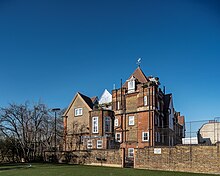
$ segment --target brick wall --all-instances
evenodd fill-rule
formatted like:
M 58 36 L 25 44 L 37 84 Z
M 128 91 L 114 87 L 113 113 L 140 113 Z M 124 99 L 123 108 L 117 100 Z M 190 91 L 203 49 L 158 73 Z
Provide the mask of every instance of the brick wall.
M 164 147 L 147 147 L 143 149 L 135 149 L 134 160 L 134 167 L 141 169 L 162 170 L 166 170 L 188 172 L 213 173 L 217 173 L 220 174 L 220 144 L 210 146 L 186 146 Z M 122 167 L 123 163 L 123 149 L 110 149 L 108 150 L 96 150 L 86 151 L 62 152 L 57 152 L 59 162 L 67 162 L 75 164 L 96 165 L 103 166 Z M 54 152 L 45 152 L 45 161 L 51 161 L 50 159 L 54 154 Z M 161 149 L 161 154 L 155 154 L 154 149 Z
M 67 162 L 73 164 L 79 164 L 92 165 L 107 166 L 118 167 L 122 167 L 122 150 L 109 149 L 107 150 L 100 150 L 82 151 L 62 152 L 57 152 L 57 157 L 59 162 Z M 45 155 L 45 161 L 51 161 L 50 159 L 54 154 L 54 152 L 46 152 Z
M 184 146 L 166 147 L 162 147 L 161 148 L 161 154 L 155 154 L 154 152 L 154 148 L 152 147 L 147 148 L 143 149 L 136 149 L 135 152 L 135 160 L 134 167 L 137 168 L 149 169 L 158 170 L 170 170 L 174 171 L 193 172 L 216 173 L 220 173 L 220 152 L 219 150 L 220 144 L 219 144 L 215 146 Z M 156 148 L 160 148 L 160 147 L 156 147 Z

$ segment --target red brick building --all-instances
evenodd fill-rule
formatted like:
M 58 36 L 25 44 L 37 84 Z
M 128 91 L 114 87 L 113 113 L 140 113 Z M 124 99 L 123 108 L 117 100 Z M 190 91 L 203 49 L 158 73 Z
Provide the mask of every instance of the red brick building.
M 181 143 L 181 140 L 184 135 L 184 123 L 179 123 L 179 119 L 180 113 L 178 113 L 174 110 L 172 94 L 165 94 L 159 87 L 159 78 L 155 77 L 146 77 L 142 71 L 139 66 L 134 72 L 122 86 L 121 88 L 112 91 L 112 109 L 115 113 L 115 136 L 116 140 L 120 143 L 120 148 L 125 148 L 126 154 L 128 157 L 132 157 L 134 148 L 143 148 L 149 146 L 172 146 Z M 181 116 L 182 122 L 185 117 Z
M 112 96 L 106 89 L 99 101 L 99 105 L 97 101 L 92 101 L 92 99 L 81 94 L 78 104 L 77 102 L 77 98 L 74 99 L 64 115 L 66 117 L 65 126 L 71 126 L 66 123 L 74 121 L 78 121 L 80 122 L 83 117 L 87 125 L 86 126 L 88 130 L 83 136 L 81 140 L 83 146 L 80 148 L 87 149 L 100 149 L 123 148 L 125 149 L 125 156 L 132 159 L 134 152 L 134 148 L 144 148 L 148 146 L 172 146 L 181 143 L 181 140 L 185 133 L 184 120 L 184 116 L 180 116 L 180 113 L 175 111 L 173 104 L 173 98 L 172 94 L 167 94 L 159 88 L 160 83 L 158 77 L 147 77 L 139 67 L 134 72 L 119 89 L 112 90 Z M 82 118 L 79 116 L 75 116 L 70 112 L 76 108 L 82 110 Z M 83 112 L 87 107 L 86 114 Z M 79 102 L 83 100 L 83 104 Z

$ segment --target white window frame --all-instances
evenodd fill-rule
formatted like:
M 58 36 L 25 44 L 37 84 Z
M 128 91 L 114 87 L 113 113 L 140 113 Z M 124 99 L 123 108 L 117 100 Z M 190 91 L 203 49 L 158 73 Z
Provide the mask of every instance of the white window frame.
M 115 133 L 115 141 L 117 142 L 121 142 L 121 133 Z M 118 141 L 118 137 L 119 135 L 119 139 Z
M 88 149 L 92 149 L 93 146 L 92 141 L 93 140 L 88 140 L 87 143 L 87 147 Z
M 92 133 L 98 133 L 98 117 L 92 117 Z M 96 122 L 96 123 L 95 124 L 95 122 Z
M 148 96 L 144 96 L 144 106 L 147 106 L 148 104 Z
M 129 158 L 133 158 L 134 156 L 134 148 L 128 148 L 128 156 Z
M 142 141 L 147 142 L 149 141 L 149 132 L 142 132 Z M 144 138 L 146 138 L 145 134 L 147 134 L 147 139 Z
M 120 110 L 120 101 L 117 101 L 117 110 Z
M 97 140 L 97 149 L 99 149 L 103 148 L 103 141 L 101 140 Z
M 114 124 L 117 128 L 119 126 L 118 119 L 115 119 L 114 123 L 115 122 Z
M 128 79 L 128 93 L 131 93 L 135 91 L 135 79 L 133 75 L 132 77 L 129 81 Z
M 83 114 L 83 108 L 75 108 L 74 111 L 74 116 L 82 116 Z
M 128 123 L 130 126 L 135 124 L 135 121 L 134 116 L 130 116 L 128 117 L 129 123 Z

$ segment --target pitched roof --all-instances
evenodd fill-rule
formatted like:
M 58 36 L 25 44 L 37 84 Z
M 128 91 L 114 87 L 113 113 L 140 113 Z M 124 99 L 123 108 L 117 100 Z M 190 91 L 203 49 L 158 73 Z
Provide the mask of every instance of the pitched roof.
M 99 103 L 100 104 L 104 104 L 113 102 L 112 101 L 112 96 L 106 88 L 100 98 Z
M 164 95 L 164 112 L 167 112 L 169 108 L 170 103 L 172 96 L 172 94 L 168 94 Z
M 91 98 L 87 97 L 87 96 L 82 94 L 78 92 L 79 94 L 87 104 L 92 110 L 93 106 L 93 100 L 92 102 Z
M 95 96 L 90 98 L 93 103 L 93 105 L 95 101 L 99 99 L 97 98 L 99 97 Z
M 138 79 L 139 82 L 144 83 L 148 82 L 148 79 L 143 72 L 139 66 L 132 74 L 129 78 L 129 79 L 133 76 L 137 79 Z
M 183 126 L 185 123 L 185 117 L 183 116 L 178 116 L 178 123 Z
M 66 116 L 71 107 L 75 100 L 77 96 L 80 96 L 88 107 L 88 108 L 92 109 L 93 108 L 93 104 L 92 100 L 88 97 L 78 92 L 77 93 L 72 100 L 67 109 L 64 113 L 63 116 Z

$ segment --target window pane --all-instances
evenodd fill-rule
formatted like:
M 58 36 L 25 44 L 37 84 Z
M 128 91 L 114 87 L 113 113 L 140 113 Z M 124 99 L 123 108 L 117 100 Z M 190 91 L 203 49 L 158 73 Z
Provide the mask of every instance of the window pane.
M 134 116 L 129 116 L 129 125 L 134 125 Z
M 148 103 L 147 96 L 144 96 L 144 106 L 147 106 Z
M 92 125 L 93 133 L 98 133 L 98 117 L 93 117 Z
M 102 140 L 97 140 L 97 148 L 102 148 Z
M 149 132 L 142 132 L 142 141 L 149 141 Z
M 105 132 L 111 132 L 110 124 L 111 120 L 110 117 L 105 117 Z
M 133 157 L 134 155 L 134 148 L 128 148 L 128 157 Z
M 115 126 L 118 126 L 118 119 L 115 119 Z

